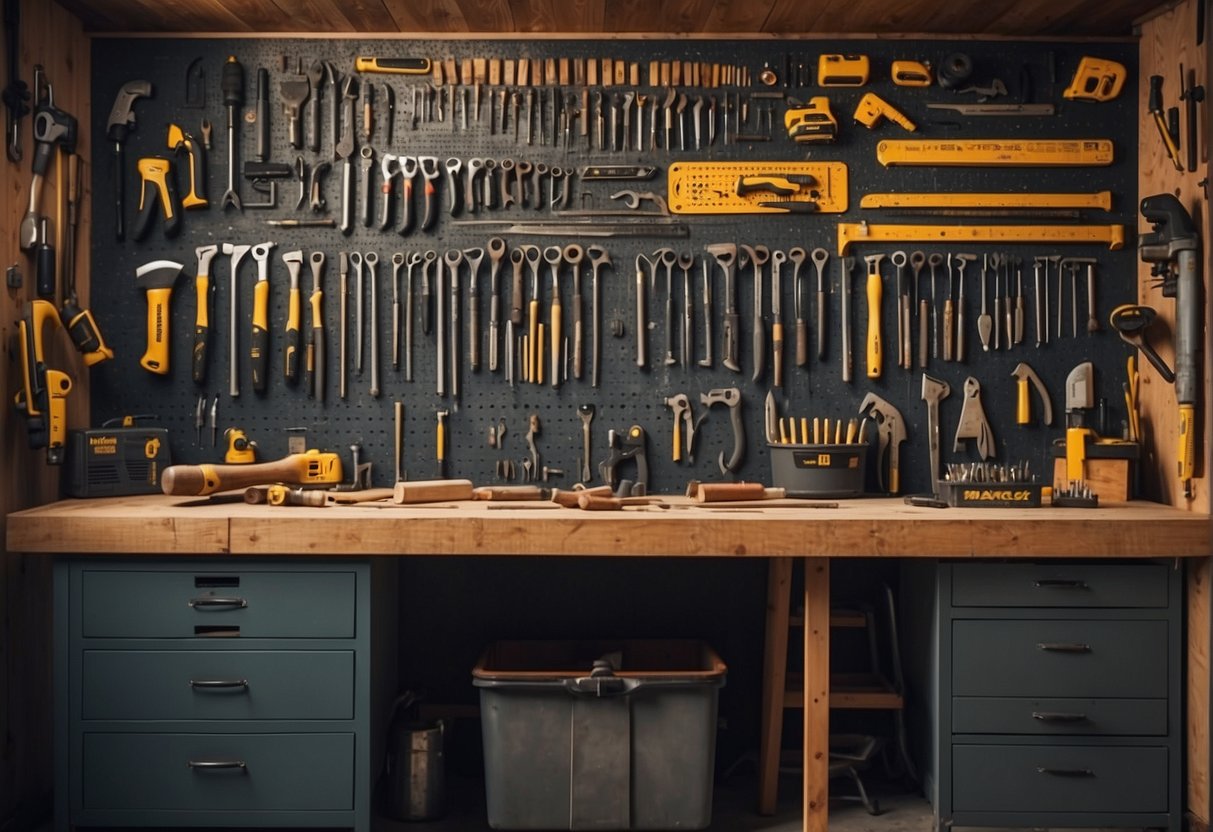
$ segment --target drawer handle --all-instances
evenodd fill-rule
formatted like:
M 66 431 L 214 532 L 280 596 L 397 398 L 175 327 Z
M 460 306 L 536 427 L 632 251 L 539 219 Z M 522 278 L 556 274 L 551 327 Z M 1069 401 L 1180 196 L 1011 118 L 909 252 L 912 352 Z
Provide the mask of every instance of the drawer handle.
M 199 680 L 191 679 L 189 683 L 191 688 L 202 689 L 219 689 L 238 688 L 247 689 L 249 686 L 247 679 L 231 680 Z
M 1095 777 L 1093 770 L 1084 768 L 1072 769 L 1064 769 L 1044 767 L 1037 767 L 1036 771 L 1041 774 L 1065 777 Z
M 222 597 L 203 597 L 191 599 L 187 604 L 191 607 L 197 609 L 220 608 L 246 608 L 248 605 L 246 599 L 232 597 L 228 598 Z
M 246 762 L 241 760 L 188 760 L 186 766 L 196 770 L 216 770 L 235 769 L 246 770 L 247 766 Z
M 1077 653 L 1087 653 L 1091 652 L 1091 646 L 1085 643 L 1071 642 L 1043 642 L 1037 644 L 1037 648 L 1043 651 L 1050 652 Z
M 1090 588 L 1086 582 L 1081 580 L 1067 579 L 1039 579 L 1034 582 L 1035 587 L 1040 588 L 1060 588 L 1067 589 L 1086 590 Z
M 1079 713 L 1053 712 L 1048 712 L 1034 711 L 1031 718 L 1045 722 L 1057 722 L 1070 723 L 1087 721 L 1087 715 Z

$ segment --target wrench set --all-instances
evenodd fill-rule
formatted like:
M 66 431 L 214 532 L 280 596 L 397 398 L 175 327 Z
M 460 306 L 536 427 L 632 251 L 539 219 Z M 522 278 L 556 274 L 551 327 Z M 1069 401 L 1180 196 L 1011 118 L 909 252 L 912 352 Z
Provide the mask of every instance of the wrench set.
M 167 422 L 227 421 L 264 432 L 311 423 L 309 442 L 346 447 L 356 438 L 364 462 L 394 445 L 401 477 L 403 444 L 450 469 L 499 480 L 642 483 L 676 490 L 681 475 L 763 478 L 769 447 L 873 442 L 870 481 L 887 493 L 924 488 L 929 451 L 916 375 L 957 389 L 953 455 L 1044 457 L 1051 439 L 1041 430 L 990 429 L 1026 377 L 1044 395 L 1059 390 L 1064 350 L 1107 359 L 1119 345 L 1104 337 L 1095 293 L 1125 294 L 1127 252 L 1024 250 L 1032 225 L 1016 237 L 922 239 L 922 227 L 886 224 L 899 214 L 1034 217 L 1033 212 L 1094 210 L 1124 215 L 1131 209 L 1132 178 L 1120 167 L 1099 170 L 1098 194 L 1018 194 L 1025 189 L 1074 192 L 1090 183 L 1057 164 L 1038 172 L 920 165 L 913 154 L 943 152 L 937 147 L 882 148 L 911 127 L 930 141 L 999 134 L 998 150 L 1023 135 L 1040 155 L 1053 123 L 1046 118 L 991 119 L 965 95 L 1026 101 L 1031 91 L 987 76 L 1012 59 L 1029 66 L 1043 92 L 1045 59 L 1075 57 L 1066 46 L 973 44 L 973 78 L 936 89 L 919 62 L 899 62 L 914 84 L 895 83 L 886 71 L 908 44 L 855 43 L 871 57 L 862 89 L 848 89 L 833 76 L 853 67 L 812 61 L 805 44 L 787 44 L 782 61 L 769 44 L 622 42 L 616 59 L 593 58 L 594 42 L 486 43 L 248 41 L 229 62 L 230 42 L 140 41 L 196 74 L 190 105 L 176 99 L 171 76 L 139 99 L 139 124 L 178 123 L 215 153 L 230 196 L 183 213 L 178 234 L 94 245 L 94 270 L 119 275 L 197 248 L 198 292 L 173 296 L 176 314 L 196 314 L 189 413 L 177 407 L 171 376 L 152 382 L 121 370 L 94 400 L 98 414 L 143 393 L 160 397 Z M 1128 102 L 1058 106 L 1080 135 L 1129 138 Z M 120 40 L 98 44 L 96 84 L 104 96 L 127 86 L 141 66 Z M 839 111 L 868 113 L 856 125 L 813 121 L 829 107 L 796 101 L 822 87 Z M 816 434 L 800 413 L 831 413 L 826 432 Z M 659 435 L 666 452 L 650 467 L 644 444 Z M 107 293 L 98 304 L 114 316 L 130 301 Z M 93 191 L 109 193 L 113 172 L 97 168 Z M 906 441 L 923 466 L 900 466 L 899 449 Z M 134 129 L 126 146 L 141 155 L 150 140 Z M 927 110 L 928 102 L 966 101 L 962 109 Z M 204 454 L 201 442 L 175 451 L 185 460 Z M 1023 363 L 1023 344 L 1037 345 L 1032 368 Z M 226 396 L 211 390 L 225 363 Z M 251 83 L 245 107 L 243 61 Z

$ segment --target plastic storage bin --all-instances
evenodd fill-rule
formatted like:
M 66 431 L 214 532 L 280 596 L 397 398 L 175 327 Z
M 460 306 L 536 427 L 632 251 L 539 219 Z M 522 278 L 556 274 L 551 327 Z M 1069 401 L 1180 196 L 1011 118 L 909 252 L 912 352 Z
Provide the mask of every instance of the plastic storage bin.
M 514 641 L 493 644 L 473 669 L 473 684 L 479 688 L 485 764 L 488 823 L 496 829 L 644 830 L 701 829 L 710 824 L 718 690 L 724 685 L 727 667 L 712 649 L 698 640 L 639 640 L 619 642 Z

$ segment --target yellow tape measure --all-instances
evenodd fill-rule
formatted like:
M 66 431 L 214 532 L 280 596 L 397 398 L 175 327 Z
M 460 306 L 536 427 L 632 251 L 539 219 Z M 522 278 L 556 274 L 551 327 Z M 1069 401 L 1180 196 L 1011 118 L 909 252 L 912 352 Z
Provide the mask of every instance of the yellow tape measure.
M 1104 139 L 1050 140 L 981 139 L 963 140 L 927 140 L 906 139 L 881 141 L 877 146 L 877 159 L 882 165 L 935 166 L 1108 166 L 1114 161 L 1113 141 Z

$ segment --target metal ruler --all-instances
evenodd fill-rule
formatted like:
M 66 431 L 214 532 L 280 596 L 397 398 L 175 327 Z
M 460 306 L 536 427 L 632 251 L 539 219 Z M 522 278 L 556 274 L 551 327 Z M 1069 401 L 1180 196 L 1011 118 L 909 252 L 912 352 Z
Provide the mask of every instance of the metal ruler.
M 1112 164 L 1114 156 L 1113 141 L 1105 139 L 1045 140 L 987 139 L 955 140 L 932 140 L 907 139 L 882 141 L 877 146 L 877 160 L 884 166 L 1039 166 L 1062 167 L 1105 166 Z
M 870 193 L 861 196 L 860 207 L 864 209 L 937 209 L 960 208 L 1049 209 L 1094 209 L 1110 211 L 1112 206 L 1112 195 L 1110 190 L 1088 193 L 1028 193 L 1018 192 L 996 193 L 950 193 L 928 192 Z
M 1125 227 L 1119 224 L 1097 225 L 951 225 L 877 224 L 861 223 L 838 223 L 838 255 L 845 255 L 854 243 L 918 242 L 923 243 L 1064 243 L 1070 244 L 1103 243 L 1111 250 L 1121 249 L 1125 241 Z

